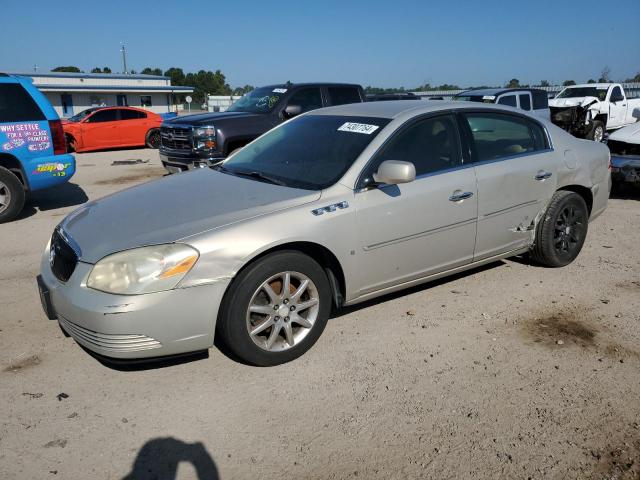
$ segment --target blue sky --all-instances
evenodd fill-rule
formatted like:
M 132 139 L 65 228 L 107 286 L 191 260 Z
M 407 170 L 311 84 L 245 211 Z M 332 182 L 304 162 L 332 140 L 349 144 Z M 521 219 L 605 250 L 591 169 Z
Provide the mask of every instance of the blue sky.
M 94 66 L 108 66 L 114 71 L 121 71 L 120 42 L 126 42 L 129 68 L 178 66 L 186 71 L 221 69 L 231 86 L 257 85 L 286 81 L 346 81 L 385 87 L 413 87 L 421 84 L 500 85 L 514 77 L 531 84 L 545 78 L 553 83 L 569 79 L 580 81 L 598 77 L 604 66 L 608 66 L 614 79 L 628 78 L 640 72 L 640 0 L 585 1 L 462 1 L 454 2 L 325 0 L 321 2 L 265 1 L 226 2 L 186 0 L 124 1 L 66 0 L 61 2 L 1 0 L 2 28 L 0 32 L 0 71 L 32 71 L 35 64 L 41 72 L 59 65 L 75 65 L 88 72 Z

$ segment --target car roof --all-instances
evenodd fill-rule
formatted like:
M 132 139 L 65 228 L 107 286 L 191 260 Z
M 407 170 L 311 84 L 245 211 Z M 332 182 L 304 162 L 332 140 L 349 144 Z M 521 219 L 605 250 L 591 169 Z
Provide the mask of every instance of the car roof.
M 578 87 L 582 88 L 587 87 L 607 88 L 614 85 L 620 85 L 618 84 L 612 83 L 608 82 L 610 83 L 597 83 L 583 84 L 569 85 L 562 88 L 574 88 Z
M 540 89 L 525 87 L 519 88 L 500 88 L 478 89 L 464 91 L 460 93 L 455 95 L 456 97 L 461 96 L 497 96 L 501 94 L 510 92 L 527 91 L 545 91 Z
M 418 102 L 408 102 L 405 100 L 394 100 L 382 102 L 368 102 L 348 104 L 324 108 L 308 112 L 304 115 L 329 115 L 370 117 L 392 119 L 408 113 L 416 115 L 433 112 L 464 109 L 483 110 L 493 110 L 504 111 L 505 113 L 522 114 L 529 113 L 522 110 L 506 106 L 488 103 L 484 103 L 450 100 L 426 100 Z
M 352 87 L 361 88 L 360 84 L 344 83 L 322 82 L 308 82 L 304 83 L 287 83 L 268 85 L 256 88 L 287 88 L 289 89 L 301 87 Z

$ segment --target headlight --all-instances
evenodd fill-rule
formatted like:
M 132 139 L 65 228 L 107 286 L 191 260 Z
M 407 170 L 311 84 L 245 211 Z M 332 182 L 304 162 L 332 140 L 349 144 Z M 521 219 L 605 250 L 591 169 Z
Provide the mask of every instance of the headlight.
M 133 249 L 113 254 L 103 258 L 94 265 L 87 281 L 87 287 L 113 294 L 125 294 L 129 295 L 151 293 L 172 289 L 183 279 L 196 262 L 199 256 L 199 252 L 190 246 L 179 244 L 167 244 Z
M 193 132 L 195 137 L 215 137 L 216 135 L 215 127 L 213 126 L 206 126 L 202 127 L 198 127 L 194 128 L 194 132 Z

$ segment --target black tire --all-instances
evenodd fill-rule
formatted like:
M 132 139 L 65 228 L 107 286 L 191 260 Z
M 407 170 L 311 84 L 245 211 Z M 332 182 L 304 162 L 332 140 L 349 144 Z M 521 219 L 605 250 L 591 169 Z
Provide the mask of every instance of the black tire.
M 67 148 L 67 153 L 74 153 L 76 150 L 75 143 L 75 139 L 70 135 L 68 133 L 65 137 Z
M 550 267 L 560 267 L 568 265 L 578 256 L 584 243 L 588 229 L 588 210 L 584 199 L 576 193 L 568 191 L 557 191 L 553 196 L 542 219 L 537 225 L 535 242 L 531 252 L 531 258 L 539 264 Z
M 237 275 L 226 294 L 221 305 L 216 328 L 216 334 L 228 350 L 244 362 L 257 366 L 272 366 L 288 362 L 300 356 L 310 349 L 323 332 L 330 314 L 332 299 L 329 282 L 321 266 L 311 258 L 297 251 L 281 251 L 269 254 L 248 266 Z M 283 272 L 299 273 L 308 278 L 318 300 L 315 319 L 306 333 L 301 326 L 293 322 L 289 323 L 296 333 L 303 332 L 303 337 L 297 342 L 278 351 L 268 351 L 265 346 L 259 346 L 253 338 L 265 338 L 270 337 L 275 325 L 264 330 L 265 337 L 251 336 L 249 332 L 249 322 L 255 322 L 254 314 L 248 314 L 249 307 L 256 294 L 265 295 L 260 289 L 264 283 Z M 286 342 L 284 328 L 277 330 L 274 336 L 282 346 Z M 264 318 L 258 318 L 254 327 L 268 317 L 272 319 L 271 314 L 265 314 Z M 283 295 L 284 289 L 281 282 L 279 294 Z M 290 290 L 296 289 L 292 278 Z M 281 308 L 285 308 L 286 301 L 282 300 Z M 279 293 L 275 286 L 272 292 Z M 275 320 L 281 318 L 274 315 Z M 291 305 L 295 304 L 292 298 Z M 284 318 L 278 321 L 284 322 Z
M 18 177 L 6 168 L 0 167 L 0 223 L 4 223 L 13 220 L 23 209 L 25 201 L 25 191 L 23 186 Z
M 159 149 L 161 143 L 160 130 L 158 129 L 152 129 L 147 133 L 145 142 L 147 147 L 154 149 Z
M 599 120 L 594 120 L 593 124 L 591 129 L 587 135 L 587 139 L 596 141 L 601 142 L 604 138 L 604 134 L 606 133 L 605 126 L 603 122 Z

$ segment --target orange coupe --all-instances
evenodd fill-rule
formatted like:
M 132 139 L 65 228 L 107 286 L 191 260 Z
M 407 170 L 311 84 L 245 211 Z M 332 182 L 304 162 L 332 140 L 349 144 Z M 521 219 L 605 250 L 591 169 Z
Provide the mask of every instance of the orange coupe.
M 63 122 L 63 126 L 69 151 L 83 152 L 103 149 L 123 147 L 146 146 L 150 148 L 158 148 L 160 144 L 160 133 L 159 128 L 162 122 L 162 117 L 158 114 L 141 109 L 128 107 L 94 107 L 83 111 Z

